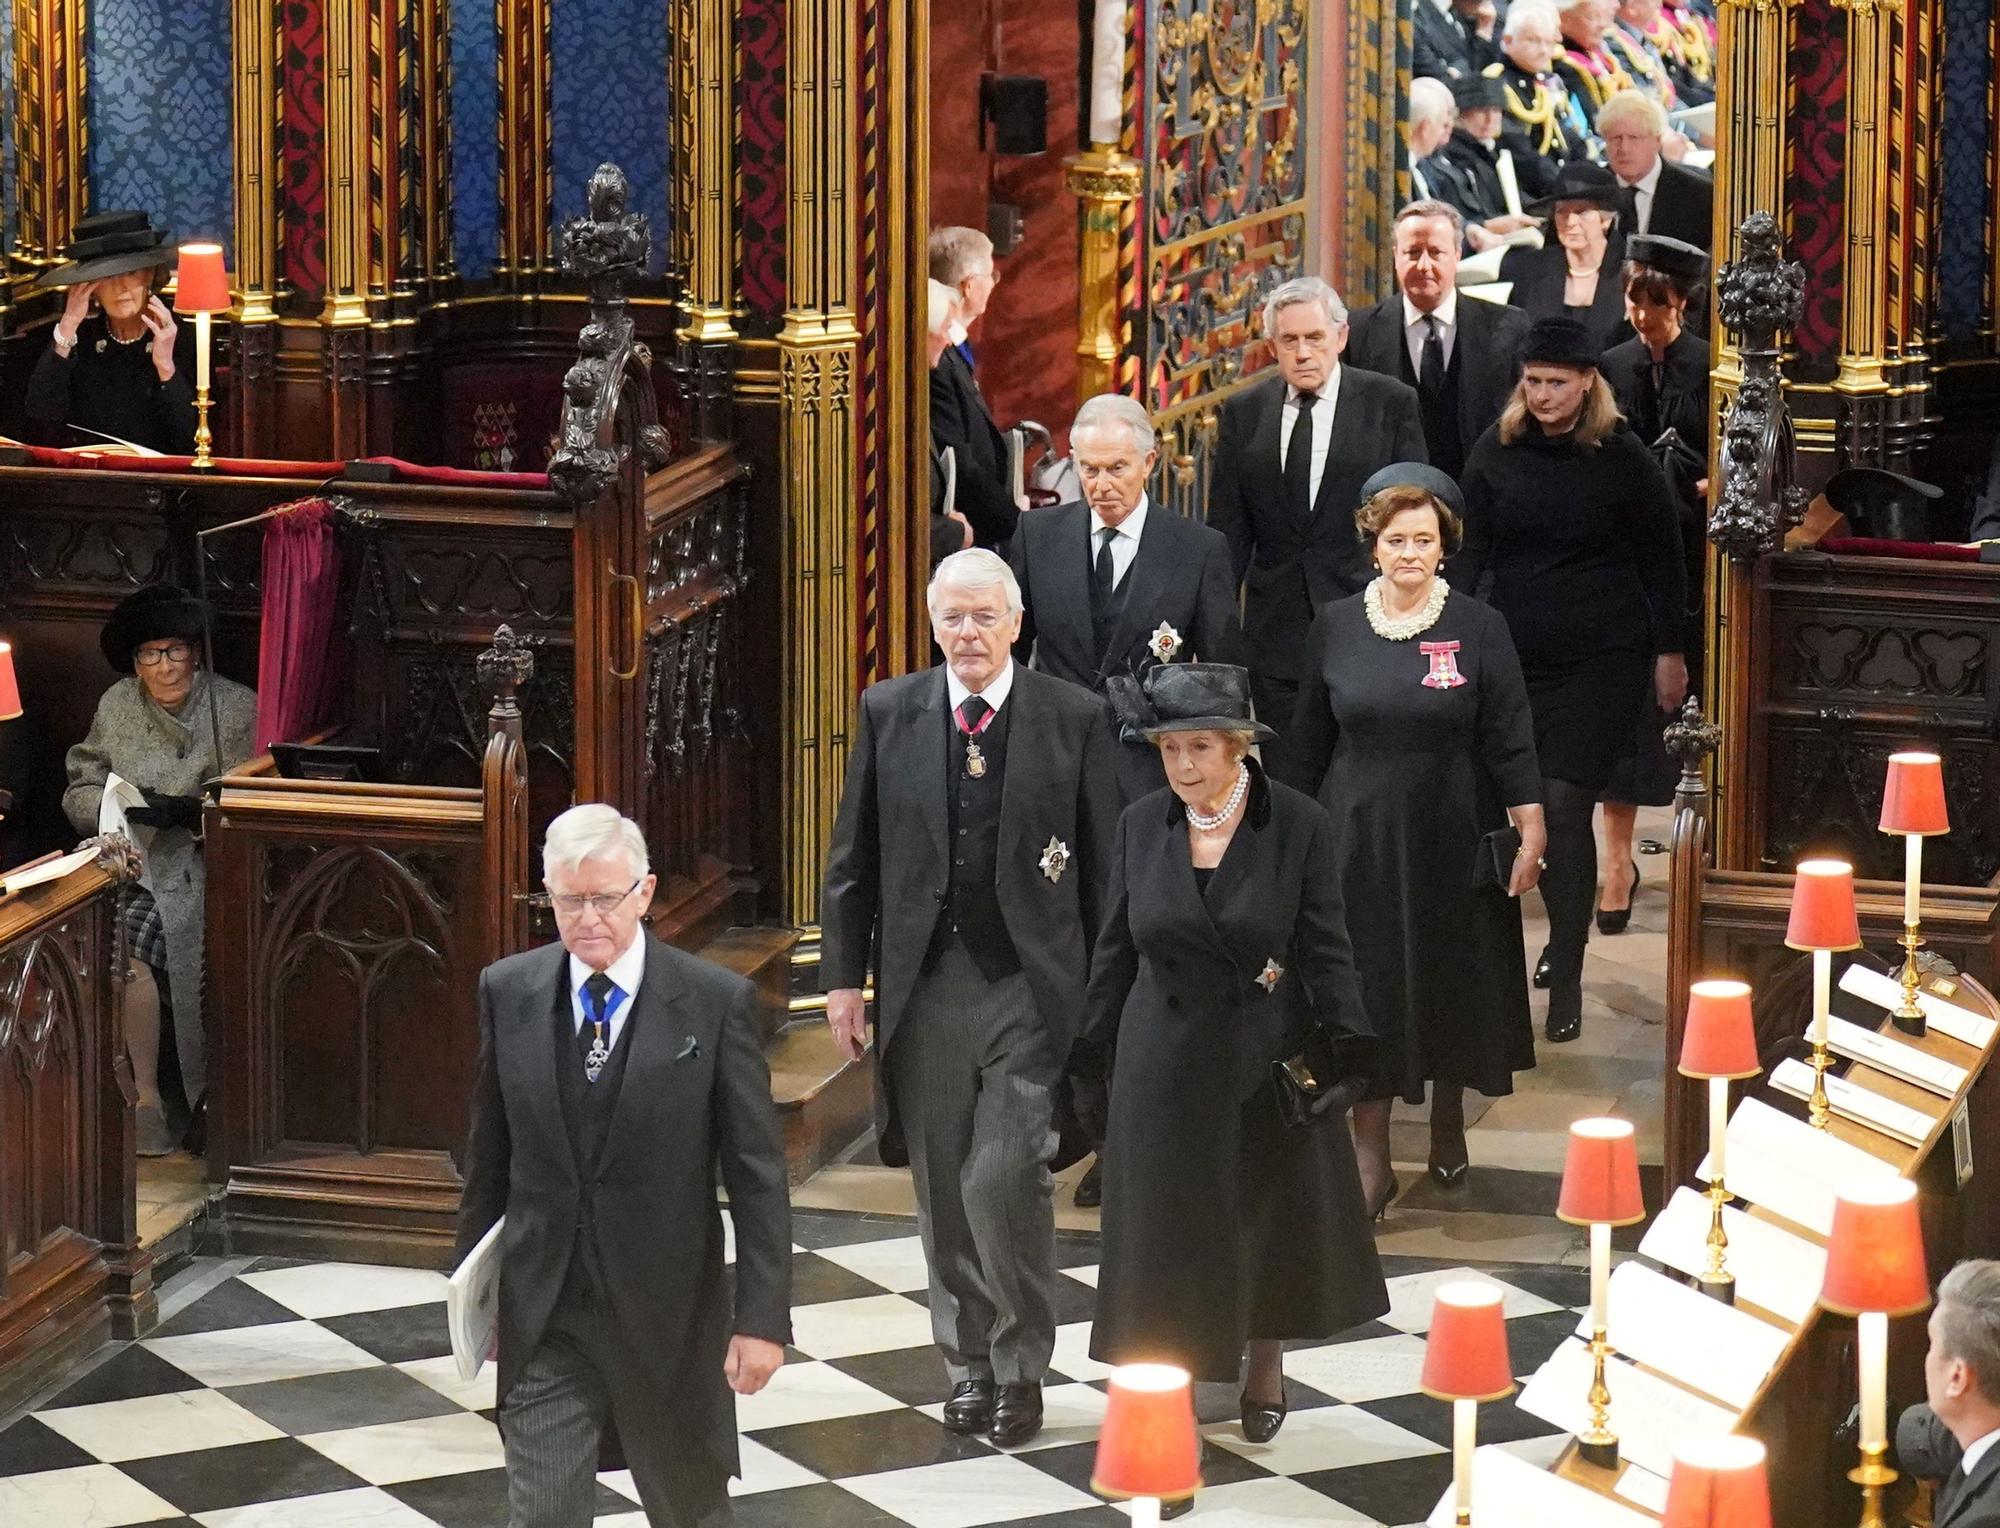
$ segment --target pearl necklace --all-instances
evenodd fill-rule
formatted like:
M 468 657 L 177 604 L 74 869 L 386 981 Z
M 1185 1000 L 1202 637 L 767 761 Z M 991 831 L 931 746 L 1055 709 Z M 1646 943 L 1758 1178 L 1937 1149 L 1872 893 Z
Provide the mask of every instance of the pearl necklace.
M 1413 615 L 1402 617 L 1391 617 L 1386 613 L 1382 593 L 1385 580 L 1379 577 L 1371 581 L 1364 590 L 1364 609 L 1371 628 L 1378 636 L 1391 641 L 1407 640 L 1431 628 L 1440 617 L 1450 591 L 1448 583 L 1440 576 L 1433 579 L 1424 607 Z
M 1250 773 L 1246 765 L 1240 763 L 1237 781 L 1219 813 L 1211 817 L 1199 813 L 1193 806 L 1184 804 L 1184 809 L 1188 822 L 1195 828 L 1204 832 L 1212 832 L 1222 827 L 1235 813 L 1243 801 L 1250 784 Z

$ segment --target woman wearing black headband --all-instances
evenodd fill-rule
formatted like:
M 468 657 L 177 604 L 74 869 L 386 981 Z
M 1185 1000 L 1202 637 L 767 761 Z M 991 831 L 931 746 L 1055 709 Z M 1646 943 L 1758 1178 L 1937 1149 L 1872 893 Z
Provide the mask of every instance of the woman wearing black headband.
M 1477 593 L 1490 578 L 1490 602 L 1505 615 L 1522 662 L 1533 714 L 1548 833 L 1547 867 L 1541 882 L 1550 922 L 1547 1035 L 1552 1042 L 1574 1040 L 1582 1028 L 1581 975 L 1596 889 L 1594 807 L 1646 704 L 1675 709 L 1685 694 L 1685 577 L 1674 505 L 1665 478 L 1642 442 L 1623 426 L 1616 402 L 1596 366 L 1598 351 L 1588 331 L 1570 320 L 1538 322 L 1525 347 L 1523 377 L 1500 419 L 1474 446 L 1461 481 L 1467 508 L 1466 545 L 1450 567 L 1453 585 Z

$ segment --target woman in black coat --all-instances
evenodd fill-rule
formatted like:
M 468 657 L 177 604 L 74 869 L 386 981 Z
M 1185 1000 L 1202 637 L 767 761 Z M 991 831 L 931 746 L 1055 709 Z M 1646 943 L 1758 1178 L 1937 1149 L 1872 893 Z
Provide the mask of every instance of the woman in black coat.
M 1525 210 L 1550 219 L 1547 240 L 1541 248 L 1516 247 L 1504 255 L 1498 272 L 1501 280 L 1512 284 L 1507 301 L 1537 319 L 1566 317 L 1581 323 L 1590 333 L 1599 352 L 1625 333 L 1624 299 L 1618 276 L 1625 257 L 1625 236 L 1613 228 L 1623 203 L 1616 178 L 1599 166 L 1582 160 L 1562 166 L 1555 191 Z
M 1115 1052 L 1104 1159 L 1103 1242 L 1091 1355 L 1103 1362 L 1167 1361 L 1206 1381 L 1242 1381 L 1244 1435 L 1265 1442 L 1283 1422 L 1282 1341 L 1329 1338 L 1389 1308 L 1341 1109 L 1362 1091 L 1374 1048 L 1360 1004 L 1329 820 L 1312 799 L 1266 780 L 1246 750 L 1271 731 L 1251 721 L 1246 671 L 1219 664 L 1176 664 L 1113 685 L 1120 716 L 1158 742 L 1169 787 L 1140 799 L 1122 815 L 1107 915 L 1094 951 L 1082 1050 L 1101 1064 Z M 1322 1113 L 1302 1125 L 1284 1124 L 1273 1066 L 1299 1054 L 1310 1038 L 1326 1047 L 1318 1061 Z
M 1461 479 L 1467 514 L 1464 548 L 1449 566 L 1454 587 L 1485 596 L 1505 616 L 1521 662 L 1533 717 L 1548 840 L 1542 890 L 1549 917 L 1547 1037 L 1558 1044 L 1581 1034 L 1581 974 L 1596 888 L 1595 806 L 1647 703 L 1674 710 L 1686 693 L 1683 566 L 1675 509 L 1663 474 L 1640 439 L 1624 428 L 1609 388 L 1596 368 L 1599 349 L 1582 325 L 1555 318 L 1535 324 L 1524 347 L 1522 378 L 1500 418 L 1474 445 Z

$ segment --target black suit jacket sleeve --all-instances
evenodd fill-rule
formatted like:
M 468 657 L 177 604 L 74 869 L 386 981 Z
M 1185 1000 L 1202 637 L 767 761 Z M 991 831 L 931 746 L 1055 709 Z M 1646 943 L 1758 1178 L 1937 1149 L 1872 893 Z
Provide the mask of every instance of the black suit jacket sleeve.
M 1324 652 L 1328 638 L 1326 618 L 1317 617 L 1307 634 L 1295 710 L 1282 732 L 1271 770 L 1275 779 L 1317 799 L 1338 739 L 1338 726 L 1333 716 L 1324 676 Z
M 984 465 L 985 457 L 974 441 L 973 432 L 987 422 L 973 417 L 974 402 L 961 398 L 941 366 L 932 370 L 930 392 L 932 449 L 954 448 L 957 469 L 957 508 L 972 525 L 977 543 L 986 546 L 1002 546 L 1014 533 L 1020 512 L 1004 482 Z
M 880 847 L 874 724 L 866 694 L 860 701 L 841 802 L 833 832 L 823 884 L 821 915 L 821 985 L 823 992 L 864 986 L 879 907 L 880 889 Z
M 1121 817 L 1113 840 L 1106 910 L 1094 946 L 1079 1043 L 1094 1061 L 1107 1058 L 1115 1048 L 1116 1036 L 1125 1003 L 1137 974 L 1137 951 L 1129 923 L 1129 904 L 1125 870 L 1125 820 Z M 1100 1065 L 1087 1068 L 1102 1076 L 1104 1068 Z
M 1008 560 L 1020 587 L 1023 610 L 1021 631 L 1011 650 L 1015 660 L 1025 665 L 1029 661 L 1036 635 L 1035 613 L 1028 547 L 1030 532 L 1026 526 L 1020 526 L 1008 547 Z
M 1229 546 L 1233 573 L 1232 588 L 1241 584 L 1255 550 L 1255 538 L 1243 496 L 1243 476 L 1247 468 L 1247 437 L 1251 430 L 1248 409 L 1234 398 L 1224 404 L 1211 473 L 1207 509 L 1207 524 L 1222 532 Z
M 720 1024 L 711 1105 L 719 1166 L 734 1228 L 734 1332 L 782 1344 L 791 1342 L 790 1305 L 792 1260 L 786 1156 L 771 1097 L 769 1073 L 759 1041 L 755 989 L 745 985 Z
M 1193 637 L 1195 652 L 1203 662 L 1236 663 L 1240 660 L 1241 629 L 1236 591 L 1238 582 L 1227 543 L 1204 538 L 1210 542 L 1201 567 L 1196 622 Z
M 1117 861 L 1122 797 L 1119 781 L 1119 748 L 1109 709 L 1100 705 L 1085 737 L 1079 799 L 1079 826 L 1084 846 L 1086 878 L 1080 889 L 1081 913 L 1087 948 L 1104 922 L 1112 872 Z
M 487 972 L 480 973 L 477 998 L 480 1032 L 480 1047 L 471 1104 L 470 1130 L 461 1167 L 463 1182 L 456 1232 L 455 1265 L 467 1254 L 506 1211 L 511 1158 L 511 1142 L 499 1080 L 492 999 Z

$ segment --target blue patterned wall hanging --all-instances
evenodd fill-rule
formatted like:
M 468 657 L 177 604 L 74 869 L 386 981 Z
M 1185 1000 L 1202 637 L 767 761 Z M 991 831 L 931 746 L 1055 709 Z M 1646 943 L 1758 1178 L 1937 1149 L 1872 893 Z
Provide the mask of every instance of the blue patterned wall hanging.
M 498 153 L 497 19 L 494 5 L 455 0 L 450 9 L 449 31 L 452 74 L 452 225 L 454 260 L 461 279 L 476 280 L 490 276 L 499 246 Z
M 621 165 L 632 188 L 631 207 L 649 218 L 653 234 L 649 271 L 661 272 L 668 240 L 669 160 L 668 43 L 664 0 L 552 0 L 551 69 L 554 227 L 584 211 L 587 180 L 598 164 L 608 161 Z
M 1986 147 L 1991 131 L 1989 87 L 1995 63 L 1987 48 L 1992 0 L 1947 0 L 1944 19 L 1941 243 L 1939 269 L 1939 322 L 1948 340 L 1972 339 L 1981 326 L 1985 276 L 1985 235 L 1995 192 L 1986 175 Z

